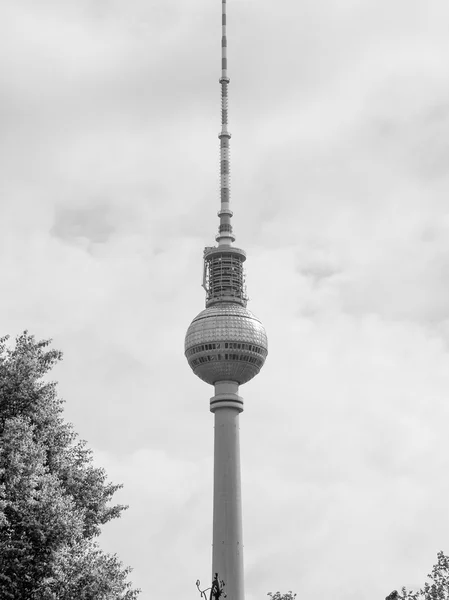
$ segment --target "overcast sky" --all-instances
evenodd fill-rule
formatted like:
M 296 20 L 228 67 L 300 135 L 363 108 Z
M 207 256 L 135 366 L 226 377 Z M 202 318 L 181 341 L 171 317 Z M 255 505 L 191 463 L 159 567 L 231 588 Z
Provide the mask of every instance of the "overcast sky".
M 246 600 L 263 600 L 268 592 L 293 590 L 307 600 L 378 600 L 396 588 L 422 585 L 441 548 L 449 553 L 449 49 L 447 0 L 228 0 L 231 129 L 232 133 L 232 198 L 237 245 L 246 249 L 249 308 L 265 323 L 269 338 L 269 356 L 261 375 L 240 389 L 246 405 L 241 421 Z M 15 335 L 27 328 L 39 338 L 51 338 L 66 357 L 54 373 L 70 419 L 114 481 L 126 484 L 116 500 L 131 506 L 121 519 L 104 527 L 101 544 L 134 568 L 132 581 L 143 590 L 141 599 L 199 600 L 194 581 L 209 582 L 211 569 L 213 417 L 208 408 L 213 389 L 192 374 L 183 354 L 184 332 L 205 303 L 201 282 L 203 246 L 212 245 L 218 224 L 218 156 L 221 1 L 215 0 L 2 0 L 0 12 L 0 273 L 0 335 Z

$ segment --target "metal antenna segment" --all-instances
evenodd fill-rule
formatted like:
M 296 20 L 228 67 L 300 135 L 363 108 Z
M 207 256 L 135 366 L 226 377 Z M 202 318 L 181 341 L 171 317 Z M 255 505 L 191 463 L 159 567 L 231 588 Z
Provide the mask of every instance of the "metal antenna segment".
M 227 32 L 226 28 L 227 24 L 226 21 L 227 17 L 226 10 L 226 0 L 222 0 L 222 77 L 227 79 Z
M 231 135 L 228 130 L 228 86 L 230 82 L 227 72 L 227 25 L 226 0 L 222 0 L 222 42 L 221 65 L 222 73 L 219 81 L 221 85 L 221 123 L 222 127 L 218 137 L 220 140 L 220 186 L 221 206 L 218 215 L 220 218 L 219 233 L 216 237 L 219 246 L 228 245 L 235 241 L 235 237 L 232 232 L 231 218 L 233 213 L 230 209 L 230 158 L 229 156 Z

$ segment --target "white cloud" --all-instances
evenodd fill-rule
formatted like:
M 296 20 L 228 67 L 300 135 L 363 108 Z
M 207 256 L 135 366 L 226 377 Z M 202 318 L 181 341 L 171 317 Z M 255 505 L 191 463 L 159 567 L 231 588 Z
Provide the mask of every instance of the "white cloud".
M 268 591 L 292 589 L 309 598 L 377 598 L 404 584 L 421 584 L 440 548 L 448 550 L 446 428 L 448 416 L 447 171 L 447 3 L 399 2 L 386 8 L 369 0 L 272 3 L 229 1 L 233 204 L 238 244 L 248 251 L 248 284 L 252 310 L 264 320 L 270 339 L 270 354 L 263 373 L 241 391 L 247 405 L 241 419 L 247 599 L 263 598 Z M 41 337 L 54 337 L 66 358 L 56 372 L 67 413 L 114 481 L 126 483 L 117 500 L 131 506 L 122 519 L 105 527 L 104 545 L 134 567 L 133 579 L 145 590 L 141 599 L 196 594 L 195 581 L 210 577 L 213 418 L 207 407 L 212 390 L 193 377 L 183 356 L 183 336 L 191 319 L 202 309 L 201 252 L 215 235 L 217 202 L 220 8 L 208 2 L 56 2 L 6 2 L 0 22 L 2 110 L 0 232 L 2 287 L 0 315 L 2 333 L 17 333 L 26 327 Z

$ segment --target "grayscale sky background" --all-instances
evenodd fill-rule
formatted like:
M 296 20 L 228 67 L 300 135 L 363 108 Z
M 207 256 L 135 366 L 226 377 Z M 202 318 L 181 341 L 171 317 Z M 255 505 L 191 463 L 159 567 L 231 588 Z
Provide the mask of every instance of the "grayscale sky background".
M 247 600 L 263 600 L 269 591 L 292 589 L 308 600 L 375 600 L 404 585 L 422 585 L 440 549 L 449 552 L 449 77 L 448 0 L 229 0 L 230 117 L 232 138 L 232 196 L 237 244 L 247 250 L 249 308 L 263 320 L 269 335 L 269 358 L 260 376 L 241 389 L 246 407 L 241 419 Z M 66 414 L 114 481 L 126 484 L 116 499 L 131 506 L 120 520 L 105 526 L 101 544 L 134 568 L 133 581 L 143 589 L 141 599 L 199 600 L 194 581 L 209 582 L 211 550 L 213 418 L 207 405 L 214 390 L 192 375 L 183 354 L 184 331 L 205 303 L 201 283 L 202 247 L 213 244 L 218 222 L 218 153 L 221 2 L 212 0 L 2 0 L 0 12 L 0 209 L 0 333 L 14 336 L 27 328 L 39 338 L 51 337 L 66 357 L 54 373 L 66 403 Z

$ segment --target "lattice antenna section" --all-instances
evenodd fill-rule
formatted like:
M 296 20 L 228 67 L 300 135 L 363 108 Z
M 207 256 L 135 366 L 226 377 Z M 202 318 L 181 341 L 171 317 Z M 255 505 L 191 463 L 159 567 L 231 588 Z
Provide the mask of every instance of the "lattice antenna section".
M 223 247 L 213 248 L 206 248 L 204 252 L 204 285 L 206 292 L 206 307 L 218 302 L 236 302 L 245 307 L 247 303 L 246 286 L 244 268 L 243 264 L 246 259 L 246 255 L 243 250 L 229 246 L 225 251 Z

